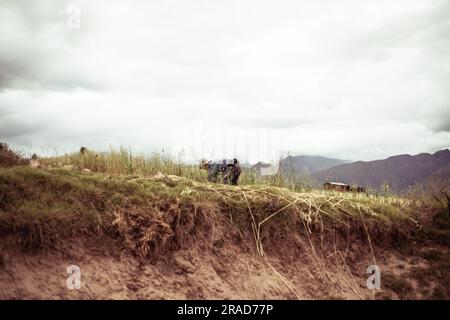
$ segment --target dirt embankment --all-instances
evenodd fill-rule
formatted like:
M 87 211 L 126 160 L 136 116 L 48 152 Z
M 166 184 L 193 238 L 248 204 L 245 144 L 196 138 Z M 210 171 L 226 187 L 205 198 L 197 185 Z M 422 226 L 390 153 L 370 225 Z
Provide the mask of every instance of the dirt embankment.
M 176 251 L 165 260 L 160 260 L 155 263 L 149 263 L 130 256 L 117 257 L 93 253 L 82 246 L 68 254 L 45 254 L 31 255 L 12 250 L 3 251 L 3 266 L 0 274 L 1 298 L 6 299 L 362 299 L 372 299 L 372 291 L 366 288 L 366 268 L 372 263 L 367 256 L 355 263 L 347 263 L 339 256 L 336 263 L 332 258 L 321 259 L 325 266 L 307 256 L 295 256 L 288 262 L 281 258 L 270 257 L 267 262 L 236 246 L 206 251 L 197 249 Z M 408 272 L 412 266 L 426 266 L 425 260 L 396 254 L 377 258 L 380 269 L 400 276 Z M 81 270 L 81 290 L 67 290 L 66 283 L 68 276 L 66 270 L 69 265 L 78 265 Z M 377 291 L 377 299 L 382 294 L 387 297 L 397 297 L 394 291 L 383 288 Z M 418 291 L 413 291 L 411 297 L 422 297 Z
M 430 263 L 419 255 L 411 255 L 393 251 L 385 252 L 376 250 L 376 264 L 381 268 L 381 290 L 374 291 L 367 289 L 366 282 L 369 275 L 365 272 L 368 266 L 374 264 L 369 248 L 362 244 L 352 244 L 347 253 L 338 250 L 334 255 L 317 256 L 305 241 L 299 239 L 298 245 L 304 246 L 304 253 L 287 256 L 273 254 L 267 257 L 259 257 L 251 244 L 250 239 L 244 239 L 240 243 L 218 240 L 210 243 L 165 254 L 155 261 L 149 261 L 127 253 L 120 255 L 112 255 L 106 252 L 96 252 L 96 248 L 87 246 L 86 242 L 74 243 L 64 253 L 52 252 L 33 254 L 25 253 L 18 249 L 3 249 L 0 273 L 0 298 L 5 299 L 372 299 L 374 293 L 376 298 L 424 298 L 429 296 L 421 292 L 419 282 L 408 274 L 415 268 L 428 269 Z M 66 283 L 69 276 L 65 271 L 69 265 L 78 265 L 81 270 L 81 290 L 68 290 Z M 389 276 L 388 280 L 392 282 L 386 287 L 385 274 Z M 427 284 L 432 288 L 437 287 L 433 280 Z
M 41 171 L 28 169 L 3 169 L 0 175 L 0 298 L 5 299 L 321 299 L 448 298 L 448 293 L 438 281 L 447 275 L 448 261 L 448 243 L 444 241 L 430 242 L 417 236 L 418 229 L 424 229 L 406 208 L 396 211 L 407 203 L 383 203 L 357 196 L 330 194 L 295 193 L 264 187 L 231 187 L 198 184 L 174 177 L 132 178 L 116 178 L 59 171 Z M 367 267 L 377 265 L 381 272 L 381 289 L 373 291 L 367 288 Z M 81 273 L 80 290 L 68 290 L 67 285 L 67 268 L 71 265 L 79 266 Z M 430 266 L 442 268 L 443 273 L 430 273 Z

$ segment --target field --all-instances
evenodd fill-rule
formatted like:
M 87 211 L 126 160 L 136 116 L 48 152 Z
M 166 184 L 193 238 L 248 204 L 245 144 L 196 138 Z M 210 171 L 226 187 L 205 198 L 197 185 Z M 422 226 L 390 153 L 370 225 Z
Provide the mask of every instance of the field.
M 135 154 L 131 150 L 124 148 L 120 148 L 119 150 L 111 149 L 107 152 L 92 152 L 88 151 L 84 154 L 74 153 L 42 159 L 42 163 L 50 167 L 57 168 L 75 168 L 81 170 L 85 169 L 114 176 L 125 175 L 133 175 L 138 177 L 147 176 L 152 176 L 156 174 L 161 173 L 168 175 L 176 175 L 200 182 L 207 182 L 207 176 L 206 171 L 199 168 L 200 158 L 198 163 L 189 165 L 184 163 L 180 158 L 162 153 L 155 153 L 149 156 L 142 154 Z M 300 178 L 296 177 L 292 174 L 280 173 L 260 179 L 255 172 L 249 169 L 244 168 L 239 181 L 243 185 L 248 185 L 263 184 L 273 186 L 282 187 L 297 191 L 311 189 L 312 183 L 307 175 Z
M 41 160 L 41 169 L 11 164 L 0 168 L 0 267 L 4 272 L 0 273 L 1 298 L 16 299 L 69 298 L 95 299 L 120 298 L 147 299 L 254 299 L 446 299 L 450 298 L 449 265 L 450 218 L 445 198 L 438 194 L 412 198 L 326 191 L 312 188 L 304 184 L 285 184 L 289 179 L 258 181 L 251 172 L 245 172 L 240 186 L 206 183 L 206 174 L 193 165 L 189 167 L 160 154 L 147 158 L 123 149 L 106 153 L 75 154 Z M 67 290 L 66 285 L 66 267 L 74 264 L 81 268 L 82 286 L 80 290 Z M 381 271 L 381 289 L 369 290 L 366 285 L 369 265 L 378 265 Z

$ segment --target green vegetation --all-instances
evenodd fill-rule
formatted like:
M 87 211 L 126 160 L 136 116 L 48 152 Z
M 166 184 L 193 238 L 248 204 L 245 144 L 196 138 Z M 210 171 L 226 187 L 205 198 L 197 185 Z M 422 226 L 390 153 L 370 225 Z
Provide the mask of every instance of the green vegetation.
M 0 166 L 9 167 L 19 165 L 28 165 L 29 161 L 29 160 L 25 159 L 22 155 L 10 149 L 10 147 L 5 143 L 0 142 Z
M 119 255 L 126 251 L 140 258 L 155 259 L 163 252 L 191 247 L 195 242 L 207 246 L 214 245 L 215 230 L 225 227 L 227 240 L 253 243 L 257 255 L 276 254 L 286 259 L 300 247 L 298 242 L 309 243 L 313 255 L 329 256 L 338 250 L 344 252 L 354 241 L 370 247 L 371 251 L 395 247 L 410 253 L 416 245 L 427 246 L 427 250 L 419 254 L 429 262 L 429 266 L 412 268 L 406 276 L 418 280 L 425 298 L 446 299 L 450 298 L 449 267 L 450 219 L 446 192 L 429 195 L 401 197 L 388 194 L 382 196 L 373 194 L 317 190 L 301 181 L 290 180 L 280 174 L 260 181 L 251 171 L 245 171 L 239 186 L 207 183 L 205 173 L 195 165 L 186 165 L 160 155 L 146 157 L 123 150 L 100 154 L 88 152 L 43 159 L 40 168 L 27 167 L 28 161 L 14 153 L 15 164 L 0 164 L 0 237 L 28 251 L 55 249 L 70 253 L 70 246 L 81 241 L 88 244 L 88 248 L 113 255 Z M 389 291 L 377 298 L 390 299 L 393 292 L 401 299 L 410 299 L 411 284 L 392 273 L 385 273 L 382 282 Z
M 257 179 L 253 172 L 244 170 L 239 187 L 206 183 L 206 173 L 196 165 L 187 165 L 164 155 L 133 155 L 131 151 L 123 149 L 98 154 L 87 150 L 58 157 L 39 159 L 44 169 L 35 169 L 24 167 L 0 168 L 0 230 L 4 233 L 20 233 L 18 240 L 25 248 L 44 248 L 61 245 L 65 239 L 82 234 L 113 238 L 129 244 L 137 241 L 130 239 L 131 227 L 138 216 L 145 220 L 142 224 L 153 230 L 144 230 L 138 242 L 142 244 L 143 256 L 169 243 L 180 245 L 180 241 L 186 241 L 198 223 L 212 227 L 217 221 L 227 219 L 237 228 L 252 233 L 259 253 L 263 254 L 262 243 L 271 237 L 281 237 L 303 229 L 308 234 L 319 229 L 322 239 L 328 235 L 334 238 L 336 232 L 349 241 L 349 236 L 369 240 L 373 237 L 386 243 L 401 246 L 418 230 L 426 238 L 431 236 L 446 241 L 448 228 L 422 227 L 419 216 L 425 211 L 444 211 L 444 203 L 397 197 L 392 195 L 382 196 L 360 193 L 317 190 L 306 184 L 283 177 L 281 173 L 263 180 Z M 177 225 L 183 221 L 191 225 L 183 232 Z M 198 220 L 197 212 L 202 212 L 203 220 Z M 448 223 L 448 218 L 444 218 L 440 223 Z
M 42 163 L 53 168 L 64 168 L 73 167 L 79 170 L 87 169 L 96 172 L 107 174 L 114 176 L 126 175 L 145 176 L 153 176 L 159 172 L 166 175 L 175 175 L 199 182 L 207 182 L 207 174 L 205 170 L 201 170 L 198 164 L 192 165 L 186 164 L 180 159 L 163 154 L 154 153 L 150 157 L 143 154 L 134 154 L 132 151 L 122 147 L 118 150 L 113 149 L 107 152 L 98 153 L 89 151 L 67 154 L 62 156 L 52 157 L 42 159 Z M 243 168 L 241 176 L 239 180 L 241 185 L 267 185 L 286 188 L 297 191 L 303 191 L 312 189 L 313 183 L 310 177 L 305 174 L 299 177 L 291 173 L 284 173 L 280 172 L 272 176 L 262 178 L 257 176 L 255 172 L 249 169 Z
M 153 154 L 148 157 L 143 154 L 133 154 L 131 151 L 121 147 L 119 150 L 112 149 L 108 152 L 98 153 L 87 151 L 83 153 L 72 153 L 61 156 L 42 159 L 43 163 L 53 168 L 73 167 L 80 170 L 87 169 L 96 172 L 117 176 L 124 175 L 147 176 L 151 176 L 160 172 L 167 175 L 174 175 L 186 177 L 186 178 L 199 181 L 206 181 L 206 173 L 197 166 L 184 164 L 164 154 Z
M 318 191 L 304 192 L 295 192 L 282 188 L 261 185 L 233 186 L 204 183 L 169 175 L 142 176 L 128 175 L 113 176 L 100 173 L 88 173 L 76 170 L 56 169 L 37 169 L 26 167 L 0 168 L 0 232 L 5 235 L 12 234 L 20 235 L 15 239 L 24 248 L 39 248 L 64 247 L 65 240 L 73 237 L 90 239 L 99 243 L 123 246 L 140 255 L 151 256 L 165 248 L 180 247 L 193 240 L 198 232 L 208 233 L 217 223 L 230 223 L 236 228 L 253 236 L 259 253 L 264 254 L 262 244 L 269 238 L 288 237 L 302 230 L 334 237 L 336 231 L 343 235 L 350 233 L 354 236 L 365 240 L 369 237 L 384 237 L 389 243 L 389 237 L 406 238 L 410 229 L 416 227 L 413 204 L 403 199 L 377 197 L 360 194 Z

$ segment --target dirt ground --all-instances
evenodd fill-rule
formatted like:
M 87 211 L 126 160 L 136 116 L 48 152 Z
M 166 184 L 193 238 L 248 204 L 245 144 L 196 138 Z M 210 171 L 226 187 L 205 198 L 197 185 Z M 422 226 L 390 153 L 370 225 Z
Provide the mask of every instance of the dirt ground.
M 383 273 L 389 273 L 401 278 L 413 267 L 426 266 L 426 261 L 416 257 L 405 257 L 398 253 L 392 254 L 376 254 L 376 262 L 381 270 L 381 289 L 373 291 L 367 288 L 366 283 L 368 276 L 366 268 L 373 263 L 373 257 L 369 254 L 358 254 L 347 252 L 346 257 L 340 252 L 323 257 L 311 250 L 298 257 L 259 257 L 250 246 L 228 245 L 219 242 L 213 245 L 207 250 L 200 248 L 172 252 L 152 262 L 147 260 L 139 259 L 124 252 L 121 256 L 111 256 L 89 250 L 82 245 L 74 246 L 69 252 L 63 253 L 52 252 L 32 254 L 22 252 L 17 249 L 3 249 L 1 254 L 0 273 L 0 299 L 7 299 L 348 299 L 399 298 L 398 294 L 383 287 Z M 66 284 L 68 276 L 66 268 L 71 265 L 78 265 L 81 271 L 81 289 L 69 290 Z M 421 298 L 416 282 L 410 281 L 413 292 L 408 296 L 412 298 Z

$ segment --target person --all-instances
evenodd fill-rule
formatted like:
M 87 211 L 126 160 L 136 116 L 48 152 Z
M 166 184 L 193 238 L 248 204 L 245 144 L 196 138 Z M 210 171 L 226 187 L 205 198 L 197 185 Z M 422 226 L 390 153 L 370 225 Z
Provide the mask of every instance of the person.
M 227 166 L 227 168 L 224 177 L 224 183 L 233 185 L 237 185 L 241 172 L 241 168 L 237 159 L 235 157 L 232 164 Z
M 82 146 L 80 149 L 79 153 L 81 154 L 79 155 L 83 155 L 87 154 L 88 150 L 86 147 Z
M 42 168 L 41 164 L 40 163 L 39 159 L 36 153 L 34 153 L 31 158 L 29 163 L 30 167 L 35 168 Z

